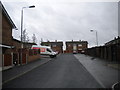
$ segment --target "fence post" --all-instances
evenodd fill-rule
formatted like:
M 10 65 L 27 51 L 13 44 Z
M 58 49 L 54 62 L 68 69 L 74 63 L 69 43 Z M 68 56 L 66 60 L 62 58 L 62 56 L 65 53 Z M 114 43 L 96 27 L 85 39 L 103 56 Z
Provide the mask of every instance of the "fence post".
M 28 62 L 27 53 L 26 56 L 26 65 Z
M 2 64 L 2 68 L 4 68 L 4 55 L 3 53 Z
M 11 62 L 12 67 L 13 65 L 13 52 L 11 52 L 12 59 Z
M 18 58 L 17 65 L 19 65 L 19 53 L 17 53 Z
M 22 50 L 21 52 L 21 56 L 20 65 L 24 65 L 22 64 L 23 58 L 22 60 L 23 55 L 22 54 Z

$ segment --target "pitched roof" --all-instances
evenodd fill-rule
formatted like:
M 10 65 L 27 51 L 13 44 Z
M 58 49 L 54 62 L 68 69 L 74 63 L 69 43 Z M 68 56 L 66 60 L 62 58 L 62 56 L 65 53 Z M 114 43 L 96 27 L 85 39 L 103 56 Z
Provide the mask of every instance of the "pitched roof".
M 12 26 L 12 28 L 16 29 L 17 28 L 8 14 L 6 10 L 0 0 L 0 8 L 2 11 L 2 12 L 6 17 Z
M 37 45 L 36 43 L 28 42 L 23 42 L 23 44 L 26 44 Z M 12 40 L 17 42 L 20 43 L 22 42 L 18 40 L 13 38 Z
M 40 44 L 45 45 L 43 44 L 48 45 L 48 44 L 55 45 L 62 45 L 63 47 L 63 42 L 61 41 L 53 42 L 47 41 L 49 42 L 43 42 Z
M 66 41 L 66 45 L 68 43 L 84 43 L 88 44 L 88 42 L 86 41 Z

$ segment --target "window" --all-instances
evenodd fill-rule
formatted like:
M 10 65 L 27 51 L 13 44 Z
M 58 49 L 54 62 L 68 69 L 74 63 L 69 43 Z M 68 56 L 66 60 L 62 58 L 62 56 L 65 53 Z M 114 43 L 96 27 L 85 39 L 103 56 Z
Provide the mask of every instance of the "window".
M 83 44 L 78 44 L 79 47 L 83 46 L 81 45 Z
M 69 44 L 68 46 L 70 47 L 72 45 Z
M 78 50 L 82 50 L 80 47 Z
M 56 45 L 53 45 L 53 47 L 56 47 Z
M 51 52 L 51 50 L 47 48 L 47 51 L 50 52 Z

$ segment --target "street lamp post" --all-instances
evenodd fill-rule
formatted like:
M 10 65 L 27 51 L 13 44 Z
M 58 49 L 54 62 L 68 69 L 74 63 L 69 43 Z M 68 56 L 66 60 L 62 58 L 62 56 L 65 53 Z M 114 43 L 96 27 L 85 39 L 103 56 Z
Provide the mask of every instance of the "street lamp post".
M 22 38 L 23 26 L 23 9 L 28 8 L 34 8 L 35 6 L 33 4 L 32 6 L 24 7 L 22 7 L 21 14 L 21 58 L 20 63 L 22 66 L 22 51 L 23 45 L 22 40 L 23 42 Z
M 97 30 L 89 30 L 92 32 L 96 31 L 94 32 L 96 32 L 96 44 L 98 47 L 98 35 Z

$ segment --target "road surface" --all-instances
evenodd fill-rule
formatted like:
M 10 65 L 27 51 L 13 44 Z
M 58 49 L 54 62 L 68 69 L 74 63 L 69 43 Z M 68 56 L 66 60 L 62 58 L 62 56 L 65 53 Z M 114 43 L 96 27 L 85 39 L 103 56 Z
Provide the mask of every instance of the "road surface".
M 54 58 L 49 62 L 32 70 L 29 72 L 15 79 L 8 82 L 3 85 L 3 88 L 102 88 L 102 87 L 95 79 L 84 67 L 74 56 L 73 54 L 62 54 L 55 58 Z

